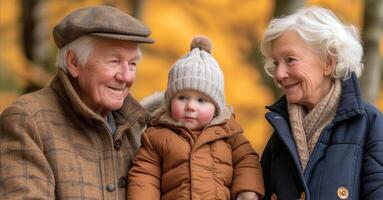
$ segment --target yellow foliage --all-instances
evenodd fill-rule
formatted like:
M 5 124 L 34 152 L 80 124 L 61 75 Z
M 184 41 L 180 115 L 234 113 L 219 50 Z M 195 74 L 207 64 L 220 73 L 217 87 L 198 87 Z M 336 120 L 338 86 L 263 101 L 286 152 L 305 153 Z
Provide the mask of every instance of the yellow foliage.
M 13 102 L 13 101 L 19 96 L 21 95 L 19 93 L 11 92 L 6 92 L 0 91 L 0 97 L 1 101 L 0 106 L 0 111 L 3 111 L 6 107 L 7 106 Z

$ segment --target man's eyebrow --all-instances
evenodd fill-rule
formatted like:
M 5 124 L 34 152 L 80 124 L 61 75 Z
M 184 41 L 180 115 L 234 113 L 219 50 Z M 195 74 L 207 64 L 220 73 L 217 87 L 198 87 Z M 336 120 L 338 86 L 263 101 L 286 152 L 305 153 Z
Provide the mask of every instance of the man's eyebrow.
M 141 57 L 138 53 L 137 55 L 131 58 L 130 60 L 132 61 L 136 61 L 140 60 L 142 56 Z

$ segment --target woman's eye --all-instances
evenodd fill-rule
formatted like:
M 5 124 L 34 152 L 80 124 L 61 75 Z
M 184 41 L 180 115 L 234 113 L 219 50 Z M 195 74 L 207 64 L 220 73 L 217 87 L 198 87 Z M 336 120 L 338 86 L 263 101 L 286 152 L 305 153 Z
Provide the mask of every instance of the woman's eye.
M 276 67 L 280 64 L 279 63 L 278 61 L 273 61 L 273 66 Z

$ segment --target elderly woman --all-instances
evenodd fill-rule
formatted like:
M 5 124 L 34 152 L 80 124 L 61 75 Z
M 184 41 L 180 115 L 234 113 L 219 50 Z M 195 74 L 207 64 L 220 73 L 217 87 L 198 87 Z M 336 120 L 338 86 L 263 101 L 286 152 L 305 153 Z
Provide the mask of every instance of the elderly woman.
M 323 8 L 314 7 L 301 10 L 294 14 L 273 20 L 266 31 L 262 43 L 262 52 L 266 58 L 265 70 L 282 90 L 285 95 L 273 105 L 266 107 L 271 111 L 265 116 L 275 130 L 264 151 L 261 162 L 263 167 L 266 193 L 265 199 L 382 199 L 383 195 L 383 118 L 381 112 L 363 100 L 361 96 L 357 77 L 361 76 L 362 66 L 361 60 L 363 52 L 355 27 L 343 25 L 332 12 Z

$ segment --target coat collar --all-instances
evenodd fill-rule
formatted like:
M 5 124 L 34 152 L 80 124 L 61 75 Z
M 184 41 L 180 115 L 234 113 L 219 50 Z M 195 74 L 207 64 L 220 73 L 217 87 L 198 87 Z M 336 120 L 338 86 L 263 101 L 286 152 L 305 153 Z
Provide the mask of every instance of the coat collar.
M 341 98 L 334 121 L 336 122 L 345 120 L 354 116 L 362 114 L 366 112 L 360 90 L 358 79 L 355 73 L 352 73 L 351 77 L 343 82 L 342 85 L 342 93 Z
M 87 106 L 85 104 L 80 98 L 73 86 L 67 74 L 61 69 L 59 69 L 57 74 L 54 78 L 50 84 L 50 86 L 65 102 L 69 102 L 74 111 L 84 118 L 87 122 L 98 121 L 104 123 L 104 118 L 96 113 Z M 149 113 L 129 94 L 125 100 L 122 107 L 118 110 L 111 112 L 115 118 L 116 126 L 124 125 L 129 127 L 138 122 L 142 125 L 146 124 L 149 120 Z

